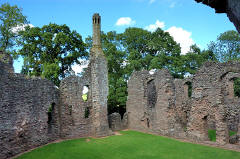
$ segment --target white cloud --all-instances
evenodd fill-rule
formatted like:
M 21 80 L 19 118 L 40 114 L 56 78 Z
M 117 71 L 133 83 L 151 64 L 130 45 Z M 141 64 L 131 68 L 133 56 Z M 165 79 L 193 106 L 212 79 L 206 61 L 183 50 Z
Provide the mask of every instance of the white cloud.
M 150 5 L 151 4 L 155 2 L 157 0 L 149 0 Z
M 170 33 L 169 34 L 174 38 L 174 40 L 178 43 L 180 43 L 181 48 L 181 52 L 182 54 L 186 54 L 190 49 L 190 46 L 194 44 L 194 42 L 191 36 L 192 34 L 192 33 L 187 31 L 182 28 L 179 28 L 175 26 L 173 26 L 171 27 L 165 31 Z
M 172 8 L 174 8 L 176 4 L 176 2 L 172 2 L 169 7 Z
M 133 25 L 137 22 L 133 20 L 129 17 L 122 17 L 118 19 L 115 25 L 120 26 L 129 25 Z
M 152 32 L 156 30 L 158 28 L 164 28 L 165 26 L 164 22 L 160 22 L 158 19 L 155 23 L 156 24 L 150 24 L 150 25 L 145 27 L 145 29 Z
M 76 75 L 83 72 L 83 69 L 88 67 L 89 61 L 84 60 L 80 60 L 81 64 L 82 65 L 76 64 L 75 63 L 72 67 L 72 68 L 75 73 L 75 75 Z
M 25 29 L 25 27 L 30 26 L 31 28 L 35 26 L 31 24 L 21 24 L 23 25 L 19 25 L 17 26 L 12 28 L 11 31 L 14 33 L 18 33 L 20 31 L 24 31 Z

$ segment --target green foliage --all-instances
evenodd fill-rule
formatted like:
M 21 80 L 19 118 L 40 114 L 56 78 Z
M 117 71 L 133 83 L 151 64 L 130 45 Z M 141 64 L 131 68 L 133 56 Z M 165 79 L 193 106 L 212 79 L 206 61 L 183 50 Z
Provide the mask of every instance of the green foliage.
M 240 97 L 240 78 L 236 78 L 235 80 L 234 78 L 234 95 L 238 97 Z
M 208 131 L 208 136 L 210 140 L 211 141 L 217 142 L 216 141 L 216 130 L 211 129 L 209 130 Z M 232 136 L 236 134 L 237 133 L 233 131 L 229 131 L 229 136 Z
M 5 3 L 0 6 L 0 50 L 2 50 L 6 52 L 13 47 L 16 43 L 16 39 L 18 35 L 18 33 L 17 32 L 13 32 L 13 28 L 21 26 L 23 26 L 28 23 L 26 18 L 27 17 L 22 14 L 22 9 L 21 9 L 17 6 L 16 5 L 12 6 L 8 3 Z
M 183 75 L 178 70 L 178 62 L 180 62 L 180 54 L 181 50 L 180 45 L 175 42 L 168 32 L 165 32 L 159 28 L 153 32 L 149 32 L 140 28 L 127 28 L 124 33 L 120 34 L 120 40 L 126 54 L 126 61 L 129 63 L 126 67 L 128 77 L 133 71 L 136 71 L 144 69 L 148 70 L 155 69 L 168 68 L 172 75 L 176 77 Z
M 88 99 L 88 94 L 83 94 L 82 97 L 83 101 L 85 101 L 85 103 Z
M 221 34 L 220 34 L 215 42 L 211 42 L 209 46 L 209 50 L 210 50 L 214 53 L 218 60 L 218 61 L 223 62 L 231 61 L 236 60 L 240 61 L 240 36 L 238 32 L 233 30 L 229 31 L 227 31 Z
M 86 142 L 86 138 L 82 138 L 73 140 L 69 140 L 58 143 L 53 143 L 24 154 L 18 157 L 18 159 L 97 159 L 95 158 L 102 159 L 240 159 L 240 152 L 232 151 L 201 145 L 184 142 L 160 136 L 133 131 L 121 131 L 121 135 L 110 136 L 106 138 L 87 138 L 91 141 Z
M 208 130 L 208 136 L 211 142 L 212 141 L 216 142 L 216 130 L 210 129 L 212 130 Z
M 26 31 L 20 31 L 21 39 L 18 43 L 23 47 L 18 51 L 18 55 L 22 56 L 24 60 L 24 64 L 22 69 L 22 73 L 31 76 L 41 76 L 46 78 L 54 82 L 58 87 L 60 80 L 71 74 L 72 70 L 72 65 L 75 63 L 80 64 L 80 58 L 87 58 L 87 54 L 84 43 L 80 34 L 75 31 L 71 31 L 67 25 L 59 25 L 50 23 L 49 25 L 45 25 L 41 28 L 37 27 L 29 28 L 31 27 L 26 27 Z
M 50 105 L 48 109 L 48 113 L 52 113 L 53 109 L 53 105 Z
M 188 86 L 188 97 L 190 98 L 192 95 L 192 83 L 190 82 L 186 82 L 186 83 Z
M 212 51 L 206 50 L 201 51 L 199 47 L 195 45 L 192 45 L 190 50 L 186 55 L 182 55 L 181 58 L 183 62 L 183 64 L 179 64 L 180 69 L 181 71 L 184 75 L 189 73 L 190 74 L 195 74 L 196 72 L 202 65 L 204 63 L 207 61 L 216 61 L 216 58 Z

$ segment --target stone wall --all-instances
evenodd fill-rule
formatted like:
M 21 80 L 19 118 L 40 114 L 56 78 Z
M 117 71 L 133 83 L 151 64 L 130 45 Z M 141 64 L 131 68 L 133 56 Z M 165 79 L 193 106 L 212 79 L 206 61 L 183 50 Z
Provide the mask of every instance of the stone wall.
M 150 75 L 147 71 L 140 71 L 133 73 L 128 83 L 128 98 L 127 102 L 128 124 L 129 128 L 142 131 L 155 133 L 163 135 L 182 137 L 185 135 L 183 127 L 178 115 L 176 112 L 176 94 L 174 82 L 173 78 L 166 69 L 158 70 L 154 75 Z
M 0 51 L 0 57 L 1 65 L 0 70 L 2 73 L 5 72 L 12 73 L 14 72 L 13 65 L 13 61 L 12 57 L 8 54 L 7 54 L 2 51 Z
M 29 78 L 22 75 L 13 73 L 12 57 L 0 51 L 0 124 L 0 158 L 4 159 L 41 145 L 46 144 L 59 138 L 71 138 L 91 136 L 96 136 L 96 137 L 109 135 L 109 129 L 107 113 L 108 79 L 107 61 L 101 48 L 100 38 L 101 18 L 98 13 L 93 15 L 93 47 L 90 52 L 90 62 L 89 66 L 82 77 L 76 76 L 71 76 L 62 80 L 59 89 L 51 82 L 45 79 L 37 78 Z M 83 101 L 83 86 L 89 87 L 89 91 L 87 97 L 87 101 Z
M 199 140 L 206 140 L 208 136 L 207 131 L 207 120 L 215 120 L 215 124 L 217 136 L 217 143 L 224 144 L 228 142 L 228 132 L 229 128 L 237 129 L 238 122 L 239 106 L 239 99 L 234 97 L 233 92 L 233 85 L 231 79 L 238 76 L 240 71 L 240 63 L 224 63 L 222 64 L 218 63 L 208 62 L 194 75 L 193 80 L 192 108 L 191 108 L 189 120 L 188 125 L 188 136 L 195 138 Z
M 66 78 L 62 81 L 61 80 L 60 89 L 61 108 L 60 106 L 61 114 L 61 137 L 64 138 L 69 138 L 78 137 L 89 136 L 93 135 L 91 124 L 92 124 L 92 115 L 91 111 L 92 109 L 91 100 L 92 102 L 91 95 L 90 70 L 88 69 L 82 77 L 75 76 L 71 76 Z M 83 93 L 83 87 L 85 86 L 89 88 L 87 97 L 87 101 L 84 101 L 82 97 Z
M 128 128 L 128 121 L 127 117 L 128 119 L 127 113 L 124 113 L 123 117 L 121 120 L 121 116 L 120 114 L 115 112 L 116 113 L 113 113 L 109 115 L 108 116 L 109 127 L 112 131 L 116 131 L 123 130 Z
M 234 97 L 233 88 L 233 79 L 240 76 L 240 63 L 217 63 L 209 62 L 204 64 L 192 78 L 184 79 L 174 79 L 166 69 L 156 71 L 155 74 L 151 75 L 146 71 L 139 71 L 133 73 L 128 83 L 128 98 L 127 103 L 128 127 L 132 129 L 164 135 L 184 138 L 185 137 L 191 138 L 191 139 L 200 141 L 208 140 L 208 129 L 216 129 L 217 135 L 217 142 L 220 144 L 224 144 L 229 142 L 229 138 L 228 131 L 231 130 L 237 131 L 238 127 L 240 110 L 240 100 L 238 97 Z M 192 85 L 192 94 L 187 93 L 190 86 L 190 82 Z
M 12 69 L 10 68 L 5 70 L 5 72 L 1 69 L 0 82 L 0 127 L 0 158 L 4 159 L 38 146 L 48 143 L 55 140 L 59 137 L 59 115 L 58 111 L 59 103 L 59 91 L 55 87 L 53 83 L 47 80 L 39 78 L 27 78 L 20 74 L 9 73 L 7 70 Z M 0 62 L 0 66 L 4 66 L 7 67 L 6 63 Z M 52 111 L 48 112 L 50 107 L 52 107 Z

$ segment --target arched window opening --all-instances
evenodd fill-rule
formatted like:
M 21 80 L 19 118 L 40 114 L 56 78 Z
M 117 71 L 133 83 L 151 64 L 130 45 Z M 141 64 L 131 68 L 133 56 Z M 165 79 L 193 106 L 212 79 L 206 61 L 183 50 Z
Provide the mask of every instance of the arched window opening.
M 185 83 L 184 86 L 184 93 L 187 98 L 191 98 L 192 94 L 192 82 L 189 81 Z
M 89 118 L 90 112 L 90 111 L 89 107 L 86 107 L 85 110 L 84 116 L 85 120 L 87 118 Z
M 97 24 L 97 18 L 95 16 L 95 23 L 93 24 Z
M 55 107 L 55 103 L 53 103 L 49 106 L 48 110 L 47 115 L 48 113 L 48 119 L 47 123 L 50 124 L 52 120 L 53 116 L 52 118 Z
M 72 105 L 69 105 L 69 115 L 72 115 Z
M 240 97 L 240 78 L 235 78 L 233 79 L 234 83 L 233 85 L 234 91 L 234 96 L 236 97 Z
M 150 109 L 155 108 L 155 107 L 157 100 L 157 94 L 156 90 L 155 81 L 153 80 L 149 80 L 151 81 L 147 82 L 147 94 L 148 106 Z

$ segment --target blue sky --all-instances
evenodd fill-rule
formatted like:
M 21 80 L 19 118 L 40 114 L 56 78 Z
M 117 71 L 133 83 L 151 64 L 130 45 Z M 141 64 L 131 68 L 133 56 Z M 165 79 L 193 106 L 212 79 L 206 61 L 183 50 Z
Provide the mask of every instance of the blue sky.
M 215 40 L 219 34 L 229 30 L 236 30 L 233 24 L 227 18 L 226 14 L 215 14 L 215 10 L 202 4 L 197 3 L 193 0 L 0 0 L 0 4 L 8 1 L 11 5 L 15 4 L 23 9 L 23 14 L 27 16 L 28 19 L 33 26 L 38 26 L 40 27 L 51 22 L 59 24 L 66 24 L 73 30 L 75 30 L 82 35 L 83 39 L 92 34 L 91 22 L 91 18 L 94 13 L 100 13 L 102 20 L 102 30 L 106 32 L 114 30 L 118 32 L 123 32 L 128 27 L 141 27 L 152 31 L 158 27 L 160 27 L 164 30 L 169 32 L 173 36 L 175 40 L 181 44 L 183 53 L 185 54 L 191 44 L 196 43 L 202 49 L 206 48 L 208 43 Z M 15 71 L 19 72 L 20 68 L 19 63 L 15 62 Z

